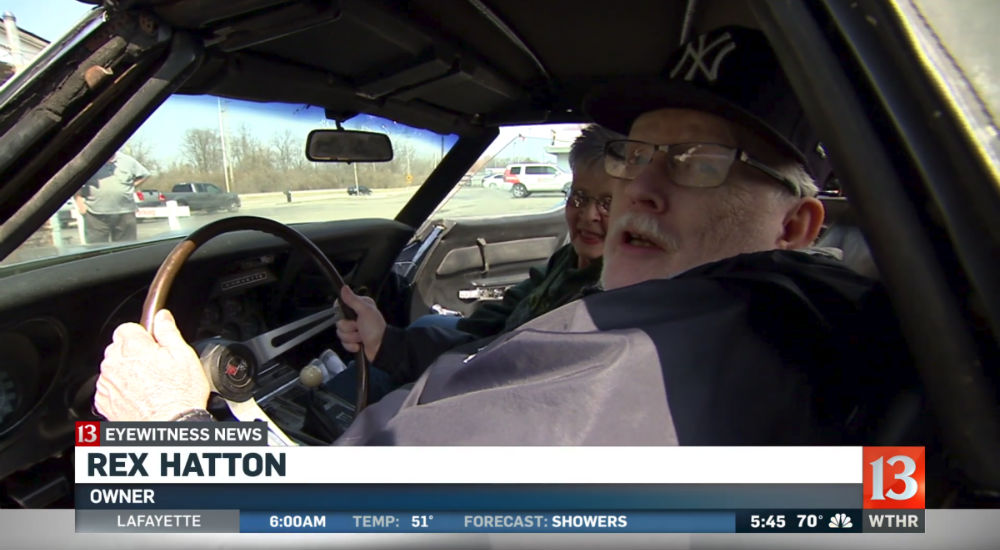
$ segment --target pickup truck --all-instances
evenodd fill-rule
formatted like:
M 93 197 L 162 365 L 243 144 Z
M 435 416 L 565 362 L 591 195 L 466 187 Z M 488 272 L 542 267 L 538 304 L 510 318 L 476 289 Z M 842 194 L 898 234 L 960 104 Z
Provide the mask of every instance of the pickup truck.
M 211 211 L 225 209 L 231 211 L 237 211 L 241 205 L 240 197 L 235 193 L 223 192 L 216 184 L 197 182 L 186 182 L 174 185 L 171 192 L 163 194 L 166 201 L 174 200 L 181 206 L 188 206 L 192 211 L 197 210 Z

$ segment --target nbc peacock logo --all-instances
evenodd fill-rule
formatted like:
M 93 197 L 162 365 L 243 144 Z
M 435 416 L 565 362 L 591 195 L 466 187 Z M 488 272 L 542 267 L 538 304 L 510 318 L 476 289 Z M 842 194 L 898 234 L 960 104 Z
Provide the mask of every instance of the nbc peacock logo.
M 842 529 L 852 528 L 853 526 L 850 516 L 844 513 L 837 513 L 831 517 L 828 526 L 830 528 L 844 528 Z

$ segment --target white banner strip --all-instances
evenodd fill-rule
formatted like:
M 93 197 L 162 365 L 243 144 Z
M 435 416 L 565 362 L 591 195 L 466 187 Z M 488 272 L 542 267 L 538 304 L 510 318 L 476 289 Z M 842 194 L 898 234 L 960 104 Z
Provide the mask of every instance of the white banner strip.
M 505 484 L 653 484 L 810 483 L 861 484 L 863 472 L 861 447 L 76 447 L 76 483 L 256 483 L 397 484 L 474 483 Z

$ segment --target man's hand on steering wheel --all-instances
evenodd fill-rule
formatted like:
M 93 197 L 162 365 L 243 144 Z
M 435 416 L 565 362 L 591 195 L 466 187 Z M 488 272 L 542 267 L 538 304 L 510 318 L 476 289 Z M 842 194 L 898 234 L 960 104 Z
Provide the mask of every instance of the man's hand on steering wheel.
M 182 337 L 169 310 L 160 310 L 155 314 L 152 335 L 136 323 L 123 323 L 114 332 L 112 343 L 107 346 L 96 388 L 95 404 L 97 411 L 110 420 L 125 421 L 162 421 L 171 420 L 192 409 L 204 409 L 209 396 L 209 382 L 197 354 Z
M 299 319 L 274 328 L 242 342 L 216 341 L 202 350 L 202 359 L 183 340 L 171 316 L 163 311 L 171 287 L 184 263 L 200 246 L 219 235 L 239 231 L 261 231 L 283 239 L 294 248 L 309 255 L 337 292 L 346 285 L 329 258 L 310 240 L 292 228 L 270 219 L 248 216 L 235 216 L 214 221 L 197 229 L 176 245 L 157 270 L 143 304 L 140 318 L 143 329 L 132 324 L 124 324 L 116 330 L 113 343 L 107 348 L 95 402 L 98 411 L 114 420 L 170 420 L 191 409 L 204 409 L 210 391 L 217 392 L 227 403 L 234 416 L 242 420 L 270 420 L 256 403 L 253 394 L 258 367 L 268 365 L 290 350 L 319 335 L 335 323 L 334 308 L 325 308 Z M 366 355 L 360 351 L 360 342 L 355 346 L 358 369 L 356 410 L 362 410 L 367 404 L 368 384 Z M 291 441 L 272 422 L 271 429 L 279 444 Z M 354 317 L 354 310 L 345 304 L 344 317 Z M 162 327 L 153 322 L 162 320 Z
M 357 313 L 357 320 L 341 318 L 337 321 L 337 335 L 346 350 L 353 353 L 358 352 L 360 343 L 364 345 L 365 355 L 368 361 L 373 361 L 378 352 L 386 330 L 386 322 L 381 314 L 372 298 L 357 295 L 345 284 L 340 292 L 340 300 Z

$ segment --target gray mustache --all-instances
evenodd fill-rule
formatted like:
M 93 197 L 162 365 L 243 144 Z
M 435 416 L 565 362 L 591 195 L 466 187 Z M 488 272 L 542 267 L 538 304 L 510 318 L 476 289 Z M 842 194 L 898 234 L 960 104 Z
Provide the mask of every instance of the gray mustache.
M 634 212 L 625 212 L 612 221 L 610 233 L 623 234 L 627 232 L 638 235 L 658 245 L 667 251 L 677 250 L 678 246 L 675 238 L 662 230 L 658 222 L 657 217 L 649 214 Z

